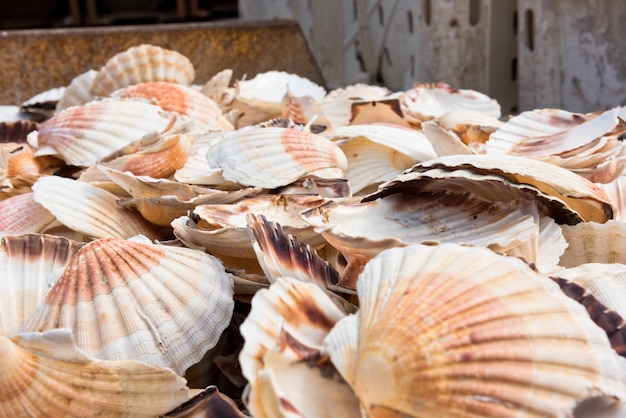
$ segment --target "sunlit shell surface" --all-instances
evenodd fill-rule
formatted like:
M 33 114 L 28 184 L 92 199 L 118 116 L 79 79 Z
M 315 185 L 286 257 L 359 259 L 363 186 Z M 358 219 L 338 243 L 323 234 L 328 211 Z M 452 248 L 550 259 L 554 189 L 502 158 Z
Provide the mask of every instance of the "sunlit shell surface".
M 222 113 L 217 104 L 211 99 L 198 91 L 184 85 L 159 81 L 141 83 L 127 87 L 114 93 L 114 97 L 129 98 L 138 98 L 153 99 L 162 108 L 167 111 L 173 111 L 189 117 L 195 121 L 204 129 L 215 129 Z
M 513 258 L 500 256 L 482 248 L 468 248 L 450 244 L 436 246 L 414 246 L 386 251 L 368 263 L 358 282 L 360 311 L 338 322 L 323 343 L 334 364 L 354 390 L 367 416 L 445 416 L 449 417 L 572 416 L 573 409 L 584 399 L 600 397 L 609 404 L 626 396 L 626 361 L 613 351 L 604 332 L 592 322 L 583 306 L 569 299 L 548 279 L 535 273 L 525 263 Z
M 25 143 L 17 143 L 12 142 L 8 143 L 0 143 L 0 181 L 7 177 L 14 177 L 23 174 L 40 174 L 43 170 L 43 166 L 42 162 L 37 160 L 34 155 L 34 149 L 29 145 Z
M 56 106 L 56 111 L 59 112 L 71 106 L 79 106 L 94 100 L 94 96 L 90 91 L 92 83 L 98 72 L 94 70 L 89 70 L 74 78 L 66 88 L 63 95 Z
M 10 335 L 16 333 L 26 317 L 32 313 L 47 293 L 56 274 L 68 264 L 71 258 L 81 245 L 65 238 L 48 235 L 40 235 L 31 234 L 25 235 L 3 237 L 0 241 L 0 335 Z
M 421 127 L 424 134 L 433 147 L 434 150 L 438 157 L 450 155 L 463 154 L 470 155 L 475 153 L 471 148 L 467 146 L 461 138 L 453 131 L 444 129 L 438 122 L 432 121 L 429 121 L 422 123 Z
M 619 263 L 626 264 L 626 222 L 622 221 L 609 221 L 603 224 L 592 222 L 586 222 L 571 226 L 565 225 L 561 226 L 564 237 L 569 245 L 560 259 L 560 265 L 567 267 L 573 267 L 588 263 Z
M 311 283 L 304 283 L 288 278 L 280 278 L 268 289 L 257 292 L 252 301 L 252 310 L 240 328 L 245 344 L 239 358 L 243 374 L 250 383 L 250 391 L 248 407 L 254 417 L 298 416 L 322 417 L 345 416 L 357 416 L 358 402 L 345 382 L 341 380 L 332 366 L 317 358 L 323 340 L 336 322 L 346 316 L 346 311 L 335 303 L 322 289 Z
M 221 168 L 225 179 L 247 186 L 255 186 L 269 188 L 274 188 L 287 185 L 310 173 L 318 173 L 324 169 L 336 169 L 340 175 L 331 177 L 340 177 L 347 168 L 347 160 L 340 148 L 324 137 L 295 129 L 285 128 L 253 128 L 232 133 L 210 146 L 206 157 L 211 167 Z
M 409 121 L 418 123 L 442 116 L 452 110 L 465 109 L 481 113 L 493 118 L 498 119 L 501 115 L 500 105 L 493 99 L 484 94 L 477 91 L 466 89 L 454 89 L 450 85 L 443 83 L 416 83 L 412 89 L 405 92 L 401 99 L 401 103 L 405 116 Z
M 91 102 L 83 106 L 78 106 L 69 108 L 43 123 L 37 135 L 37 155 L 58 154 L 69 164 L 81 166 L 89 166 L 109 157 L 126 146 L 150 134 L 159 134 L 169 127 L 173 120 L 173 115 L 169 114 L 159 107 L 144 101 L 136 100 L 117 100 L 110 99 Z
M 41 333 L 21 334 L 11 338 L 0 336 L 0 415 L 7 417 L 93 417 L 97 416 L 118 417 L 152 417 L 164 413 L 189 398 L 185 380 L 171 371 L 133 361 L 101 361 L 88 356 L 76 348 L 70 330 L 60 329 Z
M 44 231 L 44 229 L 55 221 L 55 216 L 34 200 L 34 194 L 31 192 L 15 196 L 0 201 L 0 236 L 30 233 L 38 233 Z
M 223 132 L 215 132 L 200 136 L 193 141 L 192 147 L 189 155 L 183 166 L 178 169 L 174 175 L 175 180 L 191 184 L 218 185 L 228 182 L 223 178 L 221 169 L 210 167 L 207 160 L 207 153 L 211 145 L 225 136 Z
M 436 120 L 444 129 L 451 130 L 460 136 L 463 142 L 468 145 L 474 145 L 478 148 L 478 144 L 484 144 L 490 138 L 491 134 L 499 128 L 503 123 L 498 119 L 482 113 L 466 109 L 457 109 L 446 113 Z
M 251 105 L 260 107 L 276 105 L 280 105 L 285 94 L 288 90 L 294 96 L 310 96 L 317 100 L 322 99 L 326 94 L 325 89 L 309 80 L 300 76 L 280 71 L 271 71 L 258 74 L 253 78 L 248 80 L 240 80 L 236 82 L 237 96 L 240 99 Z
M 77 347 L 98 358 L 112 360 L 133 359 L 164 367 L 169 367 L 182 375 L 186 368 L 199 361 L 207 351 L 214 346 L 230 321 L 233 309 L 233 284 L 219 260 L 205 253 L 191 249 L 143 243 L 127 240 L 106 239 L 89 242 L 78 251 L 42 303 L 24 325 L 25 331 L 43 331 L 54 328 L 70 328 L 74 331 Z
M 609 183 L 597 185 L 605 192 L 615 209 L 615 219 L 617 220 L 626 221 L 626 176 L 621 176 Z
M 546 163 L 528 158 L 515 156 L 471 155 L 452 155 L 427 161 L 416 166 L 411 170 L 415 172 L 426 171 L 431 168 L 442 168 L 446 170 L 452 170 L 456 168 L 468 168 L 478 173 L 495 174 L 521 184 L 528 184 L 537 188 L 542 192 L 559 200 L 575 211 L 586 221 L 605 222 L 613 217 L 613 208 L 604 192 L 596 185 L 584 178 L 562 168 Z
M 175 51 L 162 48 L 158 46 L 144 44 L 139 46 L 132 47 L 115 55 L 100 69 L 91 86 L 91 93 L 97 96 L 107 96 L 115 90 L 143 82 L 154 81 L 163 81 L 187 85 L 191 84 L 195 76 L 193 65 L 188 58 Z
M 300 213 L 306 209 L 315 208 L 325 202 L 323 198 L 313 195 L 261 195 L 245 199 L 233 205 L 199 205 L 190 214 L 187 220 L 178 220 L 173 224 L 175 236 L 187 245 L 208 249 L 209 251 L 235 257 L 252 258 L 256 257 L 249 234 L 246 217 L 249 213 L 263 214 L 268 218 L 280 224 L 287 231 L 295 235 L 305 243 L 315 246 L 323 245 L 324 241 L 313 229 L 310 225 L 300 218 Z
M 147 222 L 136 212 L 116 205 L 117 196 L 88 183 L 54 176 L 47 176 L 39 179 L 33 186 L 34 200 L 48 210 L 62 223 L 72 229 L 83 233 L 94 238 L 129 238 L 139 234 L 152 238 L 156 238 L 154 227 Z

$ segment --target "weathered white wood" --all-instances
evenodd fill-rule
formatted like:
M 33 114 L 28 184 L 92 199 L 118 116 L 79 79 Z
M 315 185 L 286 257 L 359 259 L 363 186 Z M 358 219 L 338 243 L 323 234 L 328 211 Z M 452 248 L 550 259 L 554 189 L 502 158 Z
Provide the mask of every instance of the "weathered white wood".
M 621 104 L 626 101 L 626 46 L 624 42 L 624 23 L 626 19 L 626 3 L 622 0 L 518 0 L 520 17 L 519 54 L 520 110 L 542 107 L 556 107 L 576 112 L 588 112 Z

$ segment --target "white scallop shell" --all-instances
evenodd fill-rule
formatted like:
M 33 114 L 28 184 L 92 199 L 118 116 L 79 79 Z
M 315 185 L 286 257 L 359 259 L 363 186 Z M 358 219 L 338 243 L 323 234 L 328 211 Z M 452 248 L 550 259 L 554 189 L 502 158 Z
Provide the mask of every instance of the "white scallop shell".
M 113 360 L 133 359 L 172 369 L 182 375 L 187 368 L 200 360 L 209 349 L 215 346 L 222 332 L 230 322 L 234 303 L 232 296 L 233 283 L 219 260 L 205 253 L 191 249 L 137 242 L 129 240 L 105 239 L 86 244 L 75 254 L 70 263 L 36 311 L 25 321 L 24 331 L 41 331 L 64 327 L 73 329 L 78 347 L 97 358 Z
M 586 222 L 575 225 L 561 225 L 563 236 L 569 245 L 560 259 L 560 265 L 566 267 L 573 267 L 588 263 L 619 263 L 626 264 L 626 222 L 622 221 L 612 220 L 603 224 L 592 222 Z
M 83 105 L 95 99 L 94 95 L 91 94 L 90 89 L 94 79 L 98 73 L 96 70 L 89 70 L 74 78 L 66 88 L 63 95 L 57 104 L 56 111 L 59 112 L 69 107 Z
M 72 229 L 94 238 L 106 238 L 111 237 L 122 238 L 129 238 L 139 234 L 152 238 L 156 238 L 154 227 L 146 222 L 138 213 L 118 206 L 116 202 L 118 197 L 113 194 L 88 183 L 54 176 L 47 176 L 39 179 L 33 186 L 34 200 L 48 210 L 62 223 Z
M 147 81 L 163 81 L 189 85 L 195 77 L 193 65 L 188 58 L 175 51 L 147 44 L 132 47 L 111 57 L 104 66 L 100 69 L 91 86 L 91 93 L 97 96 L 107 96 L 114 91 L 124 87 Z

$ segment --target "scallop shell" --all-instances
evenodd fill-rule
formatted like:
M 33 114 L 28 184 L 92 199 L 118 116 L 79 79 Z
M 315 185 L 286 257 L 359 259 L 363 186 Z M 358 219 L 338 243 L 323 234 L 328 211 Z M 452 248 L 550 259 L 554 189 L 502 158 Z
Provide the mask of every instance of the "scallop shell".
M 207 351 L 214 346 L 231 319 L 233 308 L 233 284 L 219 260 L 207 254 L 192 249 L 142 243 L 129 240 L 106 239 L 89 242 L 77 252 L 62 275 L 49 292 L 44 301 L 26 321 L 24 327 L 25 331 L 43 331 L 54 328 L 73 328 L 78 348 L 98 358 L 112 360 L 132 359 L 172 369 L 182 376 L 187 367 L 199 361 Z M 103 280 L 92 280 L 98 276 Z
M 316 100 L 321 100 L 326 94 L 325 89 L 313 82 L 303 77 L 281 71 L 270 71 L 258 74 L 254 78 L 247 80 L 238 80 L 235 84 L 237 99 L 244 102 L 248 105 L 261 110 L 269 114 L 280 115 L 282 99 L 288 91 L 294 96 L 298 97 L 303 96 L 310 96 Z
M 282 225 L 285 230 L 295 235 L 305 243 L 315 246 L 323 245 L 324 241 L 309 225 L 300 218 L 300 212 L 321 205 L 325 200 L 318 196 L 300 195 L 262 195 L 242 200 L 234 205 L 200 205 L 195 208 L 186 222 L 187 228 L 183 227 L 183 220 L 179 221 L 173 224 L 175 236 L 187 245 L 209 249 L 211 253 L 223 254 L 234 257 L 256 258 L 248 230 L 246 217 L 249 213 L 263 214 L 268 218 Z
M 249 418 L 249 416 L 242 413 L 233 400 L 221 393 L 216 386 L 209 386 L 187 401 L 170 411 L 160 416 L 163 418 Z
M 614 208 L 616 209 L 614 219 L 622 221 L 626 221 L 626 176 L 620 176 L 611 182 L 604 184 L 597 184 L 605 193 L 608 197 Z
M 153 81 L 136 84 L 117 91 L 113 93 L 113 97 L 126 98 L 142 98 L 156 101 L 156 104 L 167 111 L 172 111 L 187 116 L 193 120 L 204 130 L 211 130 L 217 127 L 219 117 L 223 114 L 216 102 L 198 91 L 184 85 L 159 81 Z
M 102 361 L 91 358 L 75 347 L 70 330 L 61 329 L 40 333 L 21 334 L 12 338 L 0 337 L 0 368 L 2 372 L 0 390 L 0 415 L 9 417 L 53 417 L 70 416 L 153 417 L 167 411 L 188 398 L 188 390 L 183 379 L 170 370 L 158 368 L 137 362 Z
M 539 109 L 524 112 L 510 119 L 492 134 L 486 145 L 487 152 L 495 154 L 506 153 L 527 156 L 533 156 L 556 155 L 579 148 L 611 131 L 618 124 L 617 109 L 608 110 L 599 114 L 580 114 L 558 109 Z
M 421 124 L 422 131 L 432 146 L 438 157 L 461 154 L 462 155 L 470 155 L 476 152 L 469 147 L 468 147 L 460 137 L 453 131 L 444 129 L 437 121 L 428 121 Z
M 501 109 L 497 101 L 482 93 L 473 90 L 465 89 L 454 89 L 450 85 L 443 83 L 416 83 L 412 89 L 405 92 L 400 101 L 403 113 L 408 121 L 419 125 L 421 122 L 440 117 L 451 111 L 462 109 L 469 110 L 483 114 L 492 118 L 499 119 L 501 115 Z
M 9 122 L 10 121 L 0 121 L 0 143 L 15 142 L 22 143 L 26 143 L 27 134 L 39 128 L 39 123 L 34 121 L 24 120 L 20 120 Z
M 466 145 L 472 145 L 478 148 L 484 146 L 478 144 L 484 144 L 497 129 L 502 126 L 503 122 L 495 118 L 482 113 L 466 109 L 457 109 L 446 113 L 437 119 L 438 124 L 443 128 L 447 130 L 451 130 L 457 134 Z
M 172 125 L 174 116 L 165 112 L 159 107 L 144 101 L 132 100 L 109 100 L 91 102 L 83 106 L 68 108 L 42 124 L 37 136 L 37 151 L 36 155 L 59 154 L 68 164 L 80 166 L 89 166 L 108 158 L 128 145 L 148 135 L 159 134 Z
M 349 125 L 358 125 L 380 123 L 392 124 L 409 128 L 412 125 L 404 119 L 399 99 L 395 98 L 389 98 L 382 100 L 363 102 L 361 101 L 353 102 L 351 106 L 351 115 Z
M 282 188 L 275 190 L 279 194 L 311 194 L 329 198 L 346 197 L 351 196 L 350 186 L 347 180 L 342 178 L 336 179 L 326 179 L 311 177 L 307 177 L 296 181 Z
M 55 221 L 55 216 L 34 200 L 34 194 L 31 192 L 7 198 L 7 199 L 0 201 L 0 236 L 15 235 L 29 233 L 39 233 Z
M 334 364 L 354 390 L 367 416 L 419 416 L 494 417 L 530 415 L 539 416 L 569 416 L 581 401 L 597 397 L 615 406 L 626 394 L 626 361 L 613 351 L 604 332 L 592 322 L 584 308 L 561 293 L 555 284 L 531 270 L 526 264 L 516 259 L 500 256 L 482 248 L 469 248 L 451 244 L 436 246 L 414 246 L 387 250 L 368 263 L 358 282 L 360 309 L 357 314 L 341 320 L 324 340 L 324 346 Z
M 55 273 L 66 266 L 74 254 L 82 244 L 64 238 L 47 235 L 29 234 L 3 237 L 0 241 L 0 296 L 0 335 L 11 335 L 16 333 L 21 325 L 43 299 L 55 278 Z
M 139 234 L 152 238 L 157 238 L 153 227 L 149 224 L 136 212 L 120 207 L 116 204 L 117 196 L 87 183 L 54 176 L 47 176 L 39 179 L 33 186 L 34 200 L 48 210 L 62 223 L 72 229 L 94 238 L 129 238 Z
M 132 47 L 111 57 L 107 62 L 98 72 L 91 86 L 91 93 L 97 96 L 107 96 L 114 91 L 125 87 L 143 82 L 154 81 L 162 81 L 176 83 L 189 86 L 195 77 L 193 65 L 187 57 L 175 51 L 147 44 Z
M 604 192 L 596 185 L 582 177 L 562 168 L 536 160 L 517 156 L 467 155 L 453 155 L 430 160 L 415 166 L 411 172 L 423 172 L 433 168 L 441 168 L 448 171 L 460 168 L 468 168 L 474 172 L 484 174 L 495 174 L 521 184 L 534 186 L 546 195 L 563 202 L 570 208 L 579 214 L 582 219 L 586 221 L 605 222 L 613 217 L 613 208 Z
M 561 226 L 562 232 L 568 244 L 569 245 L 560 259 L 560 265 L 564 267 L 574 267 L 588 263 L 617 263 L 626 264 L 626 222 L 613 220 L 602 224 L 591 222 L 586 222 L 571 226 L 565 225 Z
M 626 306 L 624 302 L 626 294 L 626 265 L 618 264 L 588 263 L 573 268 L 565 269 L 559 273 L 557 281 L 566 294 L 584 305 L 592 318 L 599 326 L 605 330 L 614 349 L 621 355 L 626 358 Z
M 93 81 L 98 73 L 98 71 L 92 70 L 88 70 L 73 79 L 65 89 L 63 95 L 58 102 L 56 106 L 56 112 L 59 112 L 70 107 L 83 105 L 95 99 L 94 95 L 90 91 Z
M 53 115 L 57 104 L 64 94 L 65 87 L 58 87 L 40 93 L 23 102 L 20 108 L 20 112 L 31 115 L 37 119 L 47 119 Z
M 216 74 L 205 84 L 200 88 L 200 92 L 213 100 L 220 105 L 230 102 L 232 99 L 232 93 L 230 91 L 229 86 L 233 73 L 233 69 L 224 69 Z
M 191 184 L 218 185 L 228 183 L 223 177 L 221 169 L 210 167 L 207 160 L 207 153 L 211 145 L 224 137 L 225 132 L 214 132 L 197 137 L 194 141 L 189 156 L 183 166 L 176 171 L 174 178 L 178 181 Z
M 262 215 L 249 214 L 247 218 L 253 240 L 253 247 L 260 265 L 269 281 L 273 283 L 280 277 L 291 277 L 309 283 L 314 283 L 324 289 L 335 286 L 339 281 L 339 274 L 331 265 L 320 257 L 312 247 L 298 241 L 296 237 L 285 232 L 280 224 L 268 220 Z
M 107 167 L 126 172 L 130 172 L 136 175 L 150 176 L 154 178 L 163 178 L 172 176 L 176 171 L 184 165 L 191 151 L 193 140 L 189 134 L 181 134 L 177 135 L 170 135 L 164 136 L 154 143 L 134 153 L 121 156 L 108 162 L 103 162 L 102 165 Z
M 43 164 L 34 157 L 34 150 L 29 144 L 9 142 L 11 143 L 0 143 L 0 180 L 7 177 L 15 177 L 24 174 L 41 174 L 43 170 Z M 1 175 L 4 170 L 4 176 Z
M 288 278 L 280 278 L 268 289 L 259 291 L 252 300 L 252 309 L 240 329 L 245 342 L 239 358 L 243 374 L 250 383 L 250 391 L 248 407 L 254 417 L 294 416 L 357 416 L 358 402 L 347 385 L 337 377 L 332 365 L 325 364 L 322 358 L 317 362 L 315 357 L 322 345 L 323 340 L 335 323 L 346 315 L 345 309 L 337 305 L 322 289 L 311 283 L 304 283 Z M 308 390 L 303 390 L 302 382 L 307 382 Z
M 325 138 L 320 136 L 294 129 L 284 128 L 252 128 L 247 130 L 242 130 L 232 133 L 210 146 L 207 155 L 207 159 L 211 167 L 222 169 L 224 178 L 242 185 L 269 188 L 274 188 L 287 185 L 311 173 L 319 174 L 322 169 L 337 169 L 341 173 L 347 169 L 347 160 L 341 149 Z

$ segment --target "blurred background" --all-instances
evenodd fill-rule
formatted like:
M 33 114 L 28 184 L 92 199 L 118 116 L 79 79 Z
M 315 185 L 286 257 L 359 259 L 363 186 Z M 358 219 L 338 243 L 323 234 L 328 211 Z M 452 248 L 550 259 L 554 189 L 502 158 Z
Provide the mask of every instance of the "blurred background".
M 248 21 L 290 19 L 299 22 L 302 33 L 329 88 L 362 82 L 387 86 L 393 90 L 409 89 L 415 82 L 445 81 L 454 87 L 476 89 L 496 98 L 502 105 L 503 113 L 513 113 L 532 108 L 554 107 L 582 113 L 626 104 L 626 44 L 622 29 L 626 14 L 623 0 L 253 0 L 23 0 L 19 2 L 0 1 L 0 29 L 7 30 L 40 28 L 162 24 L 205 21 Z M 289 40 L 283 40 L 285 53 L 289 55 Z

